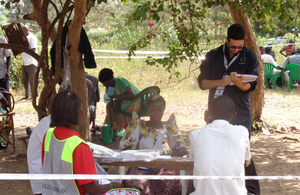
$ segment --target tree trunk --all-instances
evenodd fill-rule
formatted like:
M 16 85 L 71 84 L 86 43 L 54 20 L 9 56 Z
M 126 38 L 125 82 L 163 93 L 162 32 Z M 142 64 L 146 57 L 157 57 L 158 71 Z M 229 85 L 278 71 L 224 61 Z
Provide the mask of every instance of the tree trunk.
M 39 120 L 48 115 L 49 113 L 49 109 L 51 102 L 53 98 L 56 93 L 55 88 L 56 84 L 60 81 L 56 78 L 53 79 L 53 74 L 49 66 L 48 59 L 49 61 L 48 54 L 48 44 L 49 38 L 54 41 L 57 35 L 56 33 L 56 29 L 52 27 L 50 28 L 51 24 L 48 18 L 47 9 L 50 1 L 48 0 L 42 2 L 39 0 L 31 0 L 33 8 L 32 14 L 24 15 L 23 19 L 32 20 L 37 22 L 41 28 L 42 34 L 42 49 L 40 58 L 38 60 L 38 64 L 37 71 L 35 77 L 34 89 L 38 88 L 38 78 L 41 69 L 43 71 L 43 75 L 44 87 L 40 95 L 38 106 L 36 100 L 37 95 L 35 90 L 32 93 L 32 104 L 35 109 L 38 113 Z
M 75 4 L 74 17 L 72 21 L 69 26 L 69 42 L 71 47 L 70 52 L 70 63 L 71 85 L 71 89 L 77 93 L 82 102 L 84 112 L 83 119 L 82 123 L 77 130 L 82 138 L 82 139 L 86 140 L 90 140 L 89 133 L 89 115 L 88 104 L 87 97 L 88 99 L 87 87 L 84 70 L 82 59 L 82 54 L 78 50 L 80 38 L 81 29 L 85 22 L 86 4 L 86 0 L 75 0 Z
M 61 69 L 60 56 L 61 56 L 60 52 L 61 36 L 62 26 L 64 22 L 65 15 L 74 7 L 70 4 L 71 0 L 66 0 L 63 7 L 62 11 L 59 13 L 57 8 L 55 4 L 48 0 L 43 1 L 37 0 L 31 0 L 32 5 L 33 9 L 32 13 L 23 16 L 24 19 L 36 21 L 41 28 L 42 34 L 42 48 L 41 55 L 38 60 L 35 53 L 34 54 L 28 53 L 36 58 L 39 62 L 38 64 L 34 87 L 37 88 L 38 86 L 38 78 L 40 70 L 43 70 L 43 75 L 44 87 L 41 91 L 39 101 L 37 106 L 36 103 L 36 95 L 33 91 L 33 99 L 32 104 L 35 109 L 38 113 L 39 120 L 48 115 L 50 107 L 52 100 L 56 93 L 55 87 L 57 83 L 59 83 L 63 77 L 63 70 Z M 57 43 L 56 52 L 56 73 L 54 76 L 50 67 L 49 69 L 48 54 L 48 44 L 50 38 L 53 43 L 55 39 Z M 48 17 L 48 12 L 47 12 L 50 2 L 55 9 L 57 14 L 55 18 L 51 23 Z M 59 21 L 58 30 L 54 27 L 58 20 Z
M 262 114 L 262 109 L 264 105 L 264 89 L 265 91 L 263 71 L 264 65 L 255 36 L 249 20 L 247 15 L 242 13 L 241 9 L 233 10 L 232 5 L 231 3 L 230 5 L 229 5 L 232 17 L 235 23 L 241 23 L 245 29 L 246 31 L 246 38 L 245 45 L 250 49 L 256 53 L 259 61 L 259 72 L 258 76 L 256 89 L 250 94 L 250 108 L 252 119 L 256 118 L 260 119 Z

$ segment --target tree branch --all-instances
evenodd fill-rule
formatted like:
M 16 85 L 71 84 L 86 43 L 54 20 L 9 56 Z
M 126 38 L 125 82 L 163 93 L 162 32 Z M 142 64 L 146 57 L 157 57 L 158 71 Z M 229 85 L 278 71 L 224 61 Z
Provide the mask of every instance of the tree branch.
M 39 55 L 27 47 L 16 44 L 10 44 L 12 43 L 8 44 L 0 43 L 0 48 L 2 48 L 14 50 L 19 50 L 26 53 L 30 55 L 38 61 L 39 61 L 40 57 Z
M 199 50 L 200 52 L 197 39 L 195 31 L 195 24 L 193 22 L 192 11 L 190 3 L 190 0 L 188 0 L 188 5 L 189 9 L 188 7 L 190 14 L 189 12 L 190 18 L 190 19 L 193 31 L 195 42 L 197 49 L 197 53 L 198 55 Z
M 69 6 L 67 9 L 65 9 L 65 6 L 60 14 L 59 12 L 58 14 L 54 19 L 51 24 L 48 30 L 47 34 L 50 34 L 52 31 L 54 27 L 58 20 L 63 20 L 64 16 L 65 18 L 66 13 L 67 13 L 73 9 L 74 9 L 74 5 L 71 5 L 70 7 L 69 5 L 71 2 L 71 0 L 68 0 L 65 5 Z
M 50 3 L 54 8 L 56 12 L 56 15 L 59 15 L 59 11 L 56 5 L 51 1 L 50 2 Z

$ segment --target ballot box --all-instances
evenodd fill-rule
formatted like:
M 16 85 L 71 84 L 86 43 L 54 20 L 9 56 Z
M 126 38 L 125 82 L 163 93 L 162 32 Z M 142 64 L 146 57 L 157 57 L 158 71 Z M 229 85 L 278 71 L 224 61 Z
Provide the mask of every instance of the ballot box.
M 12 22 L 12 23 L 8 25 L 2 26 L 2 28 L 4 35 L 6 38 L 8 43 L 16 44 L 19 45 L 27 47 L 29 47 L 29 44 L 25 35 L 22 29 L 22 27 L 20 23 L 18 23 Z M 15 57 L 21 53 L 22 53 L 22 51 L 17 49 L 12 49 L 12 51 Z

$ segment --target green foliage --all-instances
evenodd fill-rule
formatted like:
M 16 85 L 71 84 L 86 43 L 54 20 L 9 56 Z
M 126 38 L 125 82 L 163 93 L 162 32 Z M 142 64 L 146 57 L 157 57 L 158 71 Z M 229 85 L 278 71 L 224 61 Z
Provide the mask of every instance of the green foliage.
M 128 50 L 128 49 L 138 38 L 142 37 L 141 31 L 137 30 L 134 30 L 129 28 L 124 25 L 120 26 L 119 26 L 118 30 L 113 33 L 109 41 L 110 41 L 111 44 L 119 46 L 118 47 L 118 49 L 124 50 Z
M 21 55 L 18 55 L 17 58 L 13 57 L 12 58 L 12 62 L 10 74 L 10 80 L 9 85 L 10 83 L 10 88 L 15 89 L 13 90 L 18 90 L 22 88 L 22 72 L 21 63 L 22 65 Z
M 258 131 L 262 129 L 263 125 L 263 121 L 257 118 L 253 120 L 252 121 L 252 130 L 258 130 Z
M 295 35 L 291 33 L 288 33 L 284 34 L 283 38 L 287 40 L 291 40 L 290 39 L 294 40 L 295 39 Z
M 4 5 L 6 9 L 10 9 L 10 2 L 7 2 L 2 0 L 1 3 L 2 7 Z
M 156 0 L 154 1 L 147 1 L 139 2 L 134 10 L 128 20 L 130 24 L 134 21 L 138 21 L 143 24 L 147 23 L 154 28 L 148 30 L 147 34 L 132 45 L 130 48 L 129 56 L 134 55 L 134 51 L 141 48 L 145 48 L 153 42 L 157 37 L 161 37 L 161 40 L 164 44 L 170 36 L 168 31 L 161 31 L 160 27 L 164 25 L 164 21 L 167 18 L 169 24 L 173 26 L 172 30 L 177 40 L 166 44 L 170 52 L 168 58 L 162 59 L 150 59 L 146 60 L 149 65 L 160 64 L 168 71 L 180 61 L 189 59 L 192 64 L 199 55 L 199 51 L 203 50 L 203 44 L 211 44 L 213 40 L 223 38 L 216 35 L 220 25 L 222 30 L 227 28 L 229 23 L 232 23 L 227 6 L 233 2 L 229 0 L 223 0 L 217 1 L 213 0 L 199 1 L 184 1 L 178 0 L 168 1 Z M 261 36 L 277 35 L 284 34 L 284 29 L 289 29 L 296 24 L 297 18 L 299 14 L 299 7 L 298 2 L 292 1 L 276 0 L 276 2 L 269 0 L 262 1 L 260 0 L 247 0 L 243 1 L 234 1 L 233 10 L 240 8 L 243 12 L 248 14 L 252 20 L 257 21 L 254 26 Z M 215 12 L 215 10 L 221 10 L 223 12 Z M 221 9 L 227 9 L 226 11 Z M 284 20 L 284 26 L 282 24 Z
M 94 41 L 100 43 L 107 43 L 109 39 L 110 33 L 105 30 L 105 29 L 98 27 L 99 28 L 94 28 L 89 30 L 87 33 L 87 35 L 91 41 Z
M 3 26 L 7 24 L 8 23 L 8 19 L 6 15 L 7 15 L 9 11 L 7 10 L 3 10 L 1 15 L 0 16 L 0 24 Z M 3 35 L 2 31 L 1 32 Z
M 149 26 L 148 31 L 146 35 L 137 41 L 130 47 L 129 54 L 130 56 L 134 54 L 134 51 L 141 48 L 145 48 L 157 40 L 163 43 L 170 52 L 168 58 L 160 59 L 154 59 L 150 58 L 146 61 L 148 65 L 161 64 L 169 73 L 174 65 L 176 68 L 178 61 L 189 60 L 192 64 L 199 55 L 198 51 L 202 51 L 205 47 L 205 43 L 209 43 L 211 39 L 217 39 L 220 37 L 211 37 L 210 32 L 215 31 L 218 27 L 223 28 L 220 20 L 224 21 L 228 18 L 228 14 L 227 14 L 219 20 L 219 13 L 216 12 L 212 14 L 206 8 L 202 7 L 200 3 L 187 1 L 180 1 L 182 2 L 174 1 L 170 2 L 157 0 L 158 1 L 150 1 L 140 4 L 139 5 L 130 17 L 132 21 L 139 21 L 140 23 Z M 212 15 L 214 16 L 206 20 L 208 15 Z M 180 72 L 175 72 L 175 75 L 180 75 Z

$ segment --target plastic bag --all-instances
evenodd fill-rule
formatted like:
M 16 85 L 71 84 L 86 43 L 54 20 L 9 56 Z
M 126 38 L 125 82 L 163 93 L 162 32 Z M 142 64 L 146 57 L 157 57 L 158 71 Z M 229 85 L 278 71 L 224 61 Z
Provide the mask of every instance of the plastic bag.
M 106 147 L 88 142 L 87 143 L 93 150 L 93 155 L 97 162 L 105 162 L 124 161 L 145 161 L 147 162 L 152 161 L 156 159 L 160 156 L 160 152 L 156 150 L 147 150 L 149 149 L 141 150 L 128 150 L 122 151 L 112 150 Z
M 123 159 L 123 161 L 145 161 L 147 162 L 152 161 L 158 158 L 160 155 L 159 151 L 155 150 L 145 149 L 143 150 L 127 150 L 120 152 L 119 157 Z

